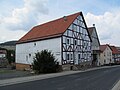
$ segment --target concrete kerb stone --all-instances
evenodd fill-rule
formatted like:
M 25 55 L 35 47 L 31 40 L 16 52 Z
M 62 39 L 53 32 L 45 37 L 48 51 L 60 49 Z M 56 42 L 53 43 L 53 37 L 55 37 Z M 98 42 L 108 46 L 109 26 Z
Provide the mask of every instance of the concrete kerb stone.
M 24 77 L 14 78 L 2 80 L 0 80 L 0 86 L 3 86 L 15 84 L 27 82 L 38 80 L 46 79 L 55 77 L 67 75 L 74 74 L 82 72 L 87 72 L 88 71 L 95 70 L 99 69 L 106 68 L 119 67 L 117 66 L 106 66 L 104 67 L 100 67 L 92 68 L 80 71 L 65 71 L 58 73 L 47 74 L 39 75 Z

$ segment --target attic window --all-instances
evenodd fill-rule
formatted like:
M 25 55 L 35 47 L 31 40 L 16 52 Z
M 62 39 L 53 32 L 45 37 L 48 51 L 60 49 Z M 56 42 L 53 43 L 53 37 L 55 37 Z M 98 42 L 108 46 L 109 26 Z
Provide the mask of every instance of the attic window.
M 36 46 L 36 43 L 34 43 L 34 46 Z

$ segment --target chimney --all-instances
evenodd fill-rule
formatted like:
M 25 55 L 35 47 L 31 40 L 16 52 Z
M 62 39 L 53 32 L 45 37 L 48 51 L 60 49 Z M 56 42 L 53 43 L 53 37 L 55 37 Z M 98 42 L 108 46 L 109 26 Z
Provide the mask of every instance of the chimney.
M 93 27 L 95 27 L 95 24 L 93 24 Z
M 65 16 L 63 17 L 64 21 L 67 21 L 67 17 Z

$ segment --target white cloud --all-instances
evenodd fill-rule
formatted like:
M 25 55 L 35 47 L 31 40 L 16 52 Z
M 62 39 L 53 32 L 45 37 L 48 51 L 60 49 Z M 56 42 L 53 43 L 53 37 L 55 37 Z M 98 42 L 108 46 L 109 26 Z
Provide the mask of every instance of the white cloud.
M 120 37 L 119 33 L 120 35 L 120 22 L 119 24 L 120 18 L 120 12 L 115 11 L 114 13 L 108 12 L 106 12 L 102 15 L 95 15 L 91 13 L 87 13 L 87 15 L 85 17 L 86 21 L 88 25 L 88 27 L 92 25 L 90 24 L 95 24 L 97 29 L 98 34 L 100 39 L 100 41 L 103 45 L 103 43 L 107 43 L 111 44 L 120 45 L 119 39 Z
M 46 6 L 47 0 L 35 0 L 37 1 L 31 0 L 24 0 L 24 7 L 22 8 L 16 8 L 12 11 L 12 15 L 8 17 L 4 17 L 3 20 L 3 24 L 1 25 L 3 25 L 7 28 L 11 30 L 28 30 L 32 27 L 38 23 L 38 16 L 40 16 L 48 14 L 48 8 Z
M 0 33 L 1 31 L 0 36 L 0 43 L 10 40 L 18 40 L 21 36 L 25 35 L 26 31 L 20 30 L 15 31 L 4 29 L 6 28 L 1 27 Z
M 39 18 L 39 17 L 43 17 L 44 15 L 48 15 L 49 11 L 46 5 L 47 4 L 47 0 L 24 0 L 24 4 L 22 8 L 13 8 L 15 9 L 11 12 L 11 16 L 9 15 L 10 16 L 5 16 L 1 14 L 0 17 L 0 42 L 4 42 L 8 40 L 13 40 L 17 39 L 16 40 L 20 39 L 20 37 L 21 37 L 35 25 L 39 23 L 41 21 L 37 21 L 39 20 L 43 21 L 44 20 Z

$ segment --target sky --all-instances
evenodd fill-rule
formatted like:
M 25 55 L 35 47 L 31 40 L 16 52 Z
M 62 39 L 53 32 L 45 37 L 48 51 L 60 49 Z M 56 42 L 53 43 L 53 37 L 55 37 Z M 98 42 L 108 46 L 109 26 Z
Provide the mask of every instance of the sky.
M 108 44 L 113 45 L 120 46 L 120 0 L 0 0 L 0 43 L 12 40 L 18 40 L 29 31 L 30 31 L 31 28 L 35 26 L 49 21 L 54 20 L 61 17 L 72 14 L 82 11 L 83 14 L 87 25 L 89 27 L 93 26 L 94 23 L 97 30 L 101 45 L 102 44 Z

